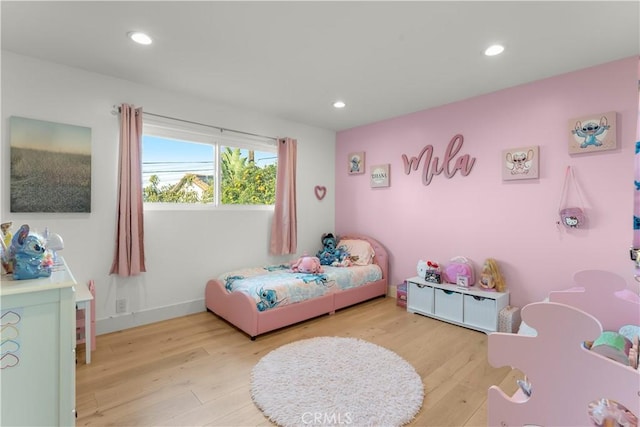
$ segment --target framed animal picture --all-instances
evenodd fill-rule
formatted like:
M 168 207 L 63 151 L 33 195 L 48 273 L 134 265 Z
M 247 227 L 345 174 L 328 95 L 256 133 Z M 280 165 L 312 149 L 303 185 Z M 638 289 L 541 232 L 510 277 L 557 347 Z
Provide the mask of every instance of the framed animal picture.
M 502 179 L 505 181 L 510 180 L 537 179 L 539 176 L 539 146 L 528 146 L 503 150 L 502 155 Z
M 616 149 L 617 145 L 616 128 L 616 112 L 607 112 L 570 119 L 568 125 L 569 140 L 568 147 L 569 154 L 579 154 Z
M 349 175 L 362 174 L 365 172 L 365 152 L 353 152 L 348 154 L 348 171 Z

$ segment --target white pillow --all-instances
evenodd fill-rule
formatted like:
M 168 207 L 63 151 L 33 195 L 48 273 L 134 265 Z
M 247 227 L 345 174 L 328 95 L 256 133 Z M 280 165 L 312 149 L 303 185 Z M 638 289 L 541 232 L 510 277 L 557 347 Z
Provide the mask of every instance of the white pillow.
M 349 255 L 349 257 L 354 265 L 368 265 L 372 263 L 375 253 L 369 242 L 364 240 L 341 240 L 338 245 L 338 247 L 342 247 Z

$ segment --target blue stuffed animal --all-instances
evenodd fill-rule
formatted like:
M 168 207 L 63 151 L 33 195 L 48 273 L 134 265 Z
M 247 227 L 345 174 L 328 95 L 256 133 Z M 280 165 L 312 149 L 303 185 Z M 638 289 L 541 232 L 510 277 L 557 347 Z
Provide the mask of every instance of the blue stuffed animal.
M 322 235 L 321 241 L 324 247 L 319 251 L 318 250 L 317 256 L 320 260 L 321 265 L 337 265 L 343 262 L 344 259 L 348 257 L 347 253 L 341 249 L 337 247 L 338 239 L 331 233 L 327 233 Z
M 29 234 L 29 226 L 25 224 L 21 226 L 18 232 L 13 236 L 10 248 L 10 256 L 13 262 L 13 276 L 14 280 L 33 279 L 44 277 L 49 277 L 51 273 L 50 265 L 46 262 L 45 257 L 46 251 L 44 243 L 40 237 L 34 234 Z

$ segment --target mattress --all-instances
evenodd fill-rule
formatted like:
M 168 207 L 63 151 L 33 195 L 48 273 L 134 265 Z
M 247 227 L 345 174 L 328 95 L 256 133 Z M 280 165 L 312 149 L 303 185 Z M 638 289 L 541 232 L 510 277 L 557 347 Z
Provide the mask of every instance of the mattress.
M 324 272 L 319 274 L 314 274 L 291 272 L 288 265 L 281 265 L 246 268 L 225 273 L 217 278 L 224 282 L 227 292 L 243 292 L 255 300 L 258 311 L 264 311 L 278 307 L 303 301 L 347 289 L 356 287 L 382 279 L 382 270 L 377 264 L 371 264 L 364 266 L 341 267 L 323 266 Z

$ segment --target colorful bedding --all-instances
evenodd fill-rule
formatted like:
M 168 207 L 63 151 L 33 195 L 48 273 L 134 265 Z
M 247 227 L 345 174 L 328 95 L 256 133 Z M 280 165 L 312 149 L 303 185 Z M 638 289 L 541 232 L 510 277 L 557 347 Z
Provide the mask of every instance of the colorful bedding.
M 218 278 L 225 282 L 225 287 L 228 292 L 244 292 L 255 300 L 258 311 L 264 311 L 281 306 L 295 303 L 329 294 L 341 290 L 357 287 L 370 282 L 376 281 L 382 278 L 382 270 L 377 264 L 372 264 L 364 266 L 340 267 L 323 266 L 324 272 L 319 274 L 297 273 L 291 272 L 288 265 L 282 265 L 248 268 L 237 270 L 223 274 Z

